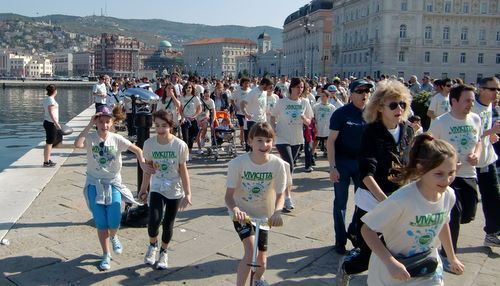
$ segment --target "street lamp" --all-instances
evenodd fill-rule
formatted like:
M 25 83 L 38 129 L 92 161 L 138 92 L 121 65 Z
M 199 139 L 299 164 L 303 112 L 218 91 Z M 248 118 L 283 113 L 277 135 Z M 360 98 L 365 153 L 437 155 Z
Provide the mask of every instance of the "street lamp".
M 304 47 L 303 51 L 304 55 L 303 64 L 303 75 L 306 76 L 307 74 L 307 52 L 306 54 L 307 48 L 307 38 L 311 31 L 311 28 L 314 27 L 314 23 L 310 20 L 308 15 L 307 15 L 302 18 L 302 22 L 298 24 L 304 28 Z

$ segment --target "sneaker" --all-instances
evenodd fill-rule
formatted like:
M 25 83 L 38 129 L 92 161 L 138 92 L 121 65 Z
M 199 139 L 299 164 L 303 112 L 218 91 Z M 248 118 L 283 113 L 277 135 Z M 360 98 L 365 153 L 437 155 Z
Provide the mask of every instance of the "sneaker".
M 154 265 L 156 261 L 156 257 L 158 249 L 159 248 L 150 244 L 145 254 L 144 261 L 145 264 Z
M 108 254 L 104 254 L 102 258 L 102 260 L 99 265 L 99 268 L 104 271 L 104 270 L 108 270 L 112 267 L 110 267 L 111 256 Z
M 167 269 L 168 265 L 168 253 L 165 251 L 164 251 L 160 253 L 160 255 L 157 266 L 157 269 Z
M 56 163 L 50 160 L 48 161 L 43 163 L 43 167 L 53 167 L 57 164 Z
M 290 210 L 295 208 L 295 206 L 291 198 L 290 197 L 286 197 L 288 198 L 285 198 L 284 209 Z
M 113 236 L 112 236 L 110 240 L 111 240 L 112 248 L 114 253 L 119 254 L 121 254 L 123 249 L 122 245 L 117 236 L 117 235 Z
M 347 253 L 346 249 L 344 245 L 335 245 L 334 248 L 335 252 L 340 255 L 345 255 Z
M 493 233 L 495 234 L 486 234 L 484 241 L 484 246 L 491 247 L 500 247 L 500 240 L 498 237 L 498 233 Z
M 448 259 L 446 258 L 448 257 L 442 256 L 440 253 L 440 257 L 442 262 L 443 270 L 449 273 L 455 273 L 452 270 L 452 269 L 451 265 Z
M 262 280 L 254 280 L 254 286 L 269 286 L 269 284 L 266 280 L 260 279 Z
M 305 171 L 306 173 L 310 173 L 315 170 L 311 167 L 307 167 L 306 169 L 305 167 Z
M 348 286 L 351 278 L 352 277 L 348 274 L 347 274 L 344 268 L 344 262 L 346 257 L 344 257 L 340 259 L 338 268 L 336 276 L 336 286 Z

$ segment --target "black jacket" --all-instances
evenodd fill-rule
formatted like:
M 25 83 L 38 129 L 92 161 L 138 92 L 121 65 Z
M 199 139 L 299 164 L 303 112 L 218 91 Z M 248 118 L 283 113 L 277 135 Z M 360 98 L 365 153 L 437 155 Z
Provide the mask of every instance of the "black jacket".
M 215 110 L 218 111 L 229 110 L 229 102 L 228 97 L 226 93 L 222 93 L 221 96 L 222 103 L 221 104 L 221 109 L 219 110 Z M 215 97 L 215 92 L 212 92 L 212 95 L 211 93 L 210 97 L 215 102 L 216 95 Z
M 359 163 L 360 179 L 362 180 L 367 176 L 373 176 L 378 185 L 386 195 L 389 195 L 400 187 L 398 184 L 394 183 L 389 180 L 391 174 L 394 174 L 392 168 L 396 166 L 405 164 L 407 162 L 410 145 L 414 135 L 412 127 L 405 123 L 400 123 L 400 136 L 397 143 L 381 121 L 377 121 L 366 125 L 361 138 L 361 145 Z M 368 189 L 362 181 L 360 188 Z

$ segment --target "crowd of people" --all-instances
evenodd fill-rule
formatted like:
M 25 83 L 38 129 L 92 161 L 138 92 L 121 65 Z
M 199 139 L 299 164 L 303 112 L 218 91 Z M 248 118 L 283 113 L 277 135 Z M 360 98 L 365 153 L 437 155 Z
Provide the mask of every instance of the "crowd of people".
M 223 111 L 229 113 L 229 123 L 237 126 L 242 154 L 229 162 L 225 201 L 236 231 L 242 241 L 244 254 L 237 271 L 237 285 L 244 285 L 249 278 L 253 244 L 258 243 L 257 261 L 261 266 L 254 275 L 256 285 L 268 285 L 263 278 L 266 261 L 268 227 L 283 225 L 280 213 L 293 211 L 292 186 L 294 171 L 313 172 L 320 151 L 328 161 L 330 179 L 333 183 L 334 199 L 333 204 L 334 250 L 342 256 L 337 273 L 337 285 L 348 285 L 351 276 L 368 270 L 368 285 L 443 285 L 443 271 L 461 274 L 465 268 L 455 254 L 458 244 L 460 225 L 474 220 L 480 193 L 485 220 L 485 246 L 500 247 L 500 191 L 496 167 L 497 157 L 494 144 L 499 140 L 500 123 L 496 121 L 500 81 L 494 77 L 483 78 L 475 86 L 463 84 L 460 80 L 423 78 L 422 85 L 414 75 L 408 80 L 387 76 L 375 80 L 371 78 L 298 78 L 276 77 L 229 79 L 206 79 L 175 74 L 150 83 L 147 78 L 136 80 L 121 78 L 113 80 L 103 74 L 91 92 L 95 100 L 96 113 L 75 142 L 76 147 L 87 149 L 87 177 L 85 197 L 94 218 L 103 253 L 100 269 L 110 269 L 110 246 L 116 254 L 123 250 L 117 234 L 122 199 L 137 204 L 147 204 L 150 210 L 148 229 L 149 243 L 144 262 L 162 269 L 169 267 L 167 251 L 177 210 L 191 205 L 191 191 L 188 174 L 189 160 L 203 153 L 204 145 L 217 139 L 206 130 L 216 122 L 215 112 Z M 146 141 L 142 150 L 132 143 L 137 133 L 133 125 L 131 100 L 122 93 L 125 89 L 137 86 L 149 89 L 161 98 L 152 107 L 155 135 Z M 121 152 L 126 150 L 135 153 L 145 175 L 137 201 L 121 182 Z M 415 114 L 412 110 L 412 98 L 422 92 L 430 92 L 427 114 Z M 46 118 L 47 126 L 58 129 L 54 101 L 55 89 L 48 90 Z M 346 225 L 347 205 L 351 183 L 354 187 L 355 208 L 350 224 Z M 268 225 L 261 228 L 258 242 L 253 241 L 256 229 L 248 218 L 269 218 Z M 113 124 L 126 118 L 128 139 L 112 131 Z M 421 116 L 427 116 L 432 120 L 429 130 L 422 130 Z M 296 167 L 302 153 L 304 157 L 304 169 Z M 164 228 L 160 244 L 158 238 L 160 223 Z M 51 165 L 50 157 L 45 156 L 44 165 Z M 355 248 L 346 250 L 348 239 Z M 47 130 L 47 145 L 52 140 Z M 192 149 L 196 142 L 198 151 Z M 273 155 L 274 147 L 279 156 Z

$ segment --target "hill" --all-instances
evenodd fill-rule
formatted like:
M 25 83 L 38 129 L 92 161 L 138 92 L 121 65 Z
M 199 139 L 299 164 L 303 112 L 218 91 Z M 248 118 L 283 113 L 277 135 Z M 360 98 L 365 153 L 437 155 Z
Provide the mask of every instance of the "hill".
M 247 27 L 234 25 L 213 26 L 198 24 L 181 23 L 158 19 L 121 19 L 112 17 L 100 16 L 88 16 L 84 17 L 61 15 L 51 15 L 39 17 L 30 17 L 14 14 L 4 13 L 0 13 L 0 21 L 10 20 L 28 22 L 37 22 L 50 23 L 51 25 L 69 33 L 74 33 L 84 36 L 97 36 L 104 32 L 121 34 L 127 36 L 136 38 L 144 43 L 148 46 L 157 46 L 161 40 L 167 40 L 172 43 L 174 48 L 180 48 L 183 44 L 197 39 L 211 37 L 230 37 L 247 38 L 256 41 L 259 34 L 264 31 L 271 36 L 273 48 L 282 48 L 282 30 L 268 26 Z

